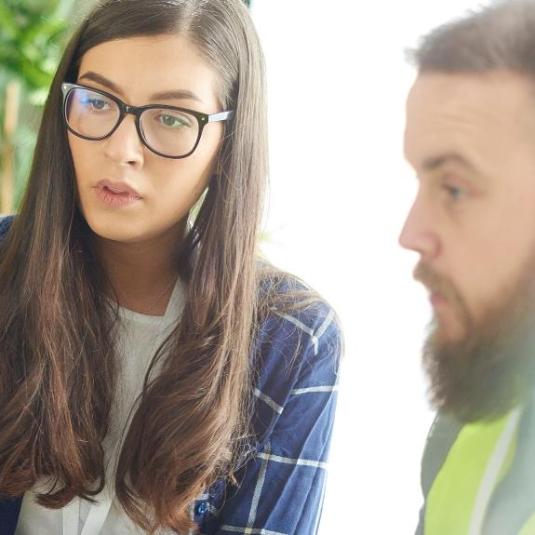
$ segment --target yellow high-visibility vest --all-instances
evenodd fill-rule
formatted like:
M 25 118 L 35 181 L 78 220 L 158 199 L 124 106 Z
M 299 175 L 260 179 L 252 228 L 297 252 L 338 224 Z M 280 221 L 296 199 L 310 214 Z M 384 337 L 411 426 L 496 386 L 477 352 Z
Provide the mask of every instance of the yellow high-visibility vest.
M 479 422 L 468 424 L 461 429 L 431 487 L 427 499 L 424 522 L 424 535 L 485 535 L 483 528 L 488 505 L 495 489 L 507 474 L 514 458 L 521 410 L 517 408 L 499 419 L 491 422 Z M 535 503 L 534 513 L 521 528 L 517 535 L 535 535 Z

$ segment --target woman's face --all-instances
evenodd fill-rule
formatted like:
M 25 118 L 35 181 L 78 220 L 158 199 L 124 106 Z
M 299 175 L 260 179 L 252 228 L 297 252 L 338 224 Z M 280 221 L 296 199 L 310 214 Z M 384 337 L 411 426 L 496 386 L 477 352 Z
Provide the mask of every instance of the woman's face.
M 183 159 L 165 158 L 150 151 L 141 141 L 136 130 L 135 117 L 128 113 L 110 137 L 99 141 L 82 139 L 69 132 L 68 137 L 74 163 L 80 210 L 96 236 L 114 241 L 134 243 L 153 239 L 175 231 L 179 237 L 190 210 L 206 187 L 213 171 L 223 136 L 223 122 L 208 123 L 194 153 Z M 218 96 L 218 79 L 216 73 L 202 58 L 195 47 L 183 36 L 157 36 L 129 38 L 103 43 L 89 50 L 82 58 L 77 83 L 110 93 L 129 105 L 163 104 L 185 108 L 210 114 L 222 111 Z M 155 114 L 148 119 L 147 126 L 176 128 L 181 126 L 174 117 Z M 79 98 L 79 102 L 99 114 L 103 108 L 103 102 Z

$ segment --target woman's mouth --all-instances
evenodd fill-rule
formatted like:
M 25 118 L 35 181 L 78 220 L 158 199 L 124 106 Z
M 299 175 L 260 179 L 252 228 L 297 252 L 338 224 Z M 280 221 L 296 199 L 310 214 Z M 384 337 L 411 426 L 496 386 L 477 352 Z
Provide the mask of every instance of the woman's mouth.
M 134 204 L 142 198 L 136 191 L 125 183 L 119 182 L 114 182 L 107 180 L 101 180 L 96 187 L 96 193 L 99 200 L 107 206 L 116 208 L 125 207 Z

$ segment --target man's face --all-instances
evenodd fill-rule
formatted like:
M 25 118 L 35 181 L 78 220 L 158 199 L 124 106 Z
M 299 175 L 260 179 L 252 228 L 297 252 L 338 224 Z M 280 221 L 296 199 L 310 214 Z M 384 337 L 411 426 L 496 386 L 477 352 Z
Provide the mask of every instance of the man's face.
M 519 321 L 518 310 L 525 309 L 523 301 L 535 276 L 535 99 L 533 87 L 527 79 L 509 72 L 494 72 L 487 74 L 424 74 L 417 79 L 408 97 L 405 142 L 406 157 L 416 172 L 419 185 L 418 192 L 400 237 L 401 246 L 418 252 L 421 258 L 414 275 L 429 288 L 434 315 L 434 329 L 426 346 L 436 353 L 446 350 L 447 358 L 460 361 L 446 363 L 451 371 L 434 369 L 434 373 L 451 373 L 462 378 L 461 369 L 468 376 L 469 363 L 461 359 L 482 359 L 482 355 L 476 355 L 483 345 L 496 348 L 497 335 L 505 339 L 514 328 L 502 330 L 504 322 Z M 451 348 L 461 355 L 451 356 Z M 472 365 L 479 370 L 482 363 Z

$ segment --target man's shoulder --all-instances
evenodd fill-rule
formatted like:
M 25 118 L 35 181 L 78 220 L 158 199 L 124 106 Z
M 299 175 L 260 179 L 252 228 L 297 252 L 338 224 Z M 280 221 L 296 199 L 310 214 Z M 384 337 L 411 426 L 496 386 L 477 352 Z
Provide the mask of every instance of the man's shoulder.
M 430 428 L 427 438 L 421 464 L 421 485 L 424 502 L 424 506 L 420 509 L 419 522 L 414 535 L 423 535 L 424 531 L 424 519 L 426 511 L 427 499 L 433 483 L 444 464 L 450 450 L 458 436 L 463 424 L 451 416 L 444 413 L 439 412 Z
M 438 473 L 442 467 L 451 448 L 463 426 L 461 422 L 452 416 L 444 413 L 438 412 L 428 434 L 422 459 L 421 482 L 424 496 L 427 495 Z

